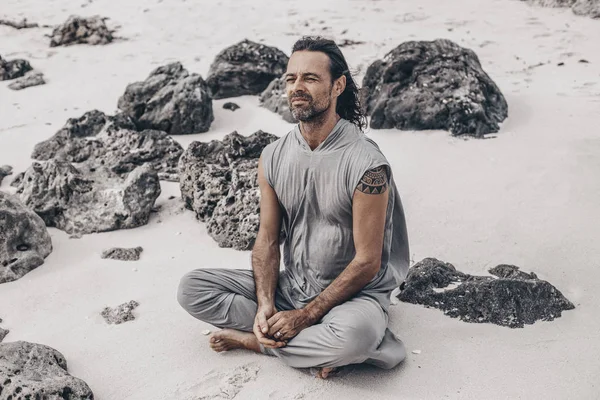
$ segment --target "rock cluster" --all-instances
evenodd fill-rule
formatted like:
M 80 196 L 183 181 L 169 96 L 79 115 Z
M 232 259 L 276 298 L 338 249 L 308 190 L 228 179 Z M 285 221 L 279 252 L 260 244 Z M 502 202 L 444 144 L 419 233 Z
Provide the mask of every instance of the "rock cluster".
M 258 230 L 259 198 L 259 190 L 257 180 L 257 170 L 258 160 L 263 149 L 266 145 L 277 139 L 277 136 L 257 130 L 252 136 L 244 137 L 235 132 L 226 135 L 222 141 L 215 140 L 208 142 L 192 142 L 180 159 L 180 187 L 183 200 L 187 208 L 193 210 L 199 220 L 207 222 L 208 233 L 214 238 L 221 247 L 232 247 L 239 250 L 246 250 L 252 248 Z
M 50 37 L 50 47 L 63 46 L 78 44 L 103 45 L 107 44 L 113 41 L 113 31 L 108 29 L 105 22 L 108 18 L 96 16 L 86 18 L 72 15 L 68 18 L 66 22 L 56 27 L 53 31 Z
M 33 70 L 29 62 L 23 59 L 16 59 L 8 61 L 3 59 L 0 55 L 0 81 L 16 79 L 24 76 L 28 72 Z
M 43 264 L 45 258 L 52 252 L 52 243 L 43 220 L 26 206 L 15 196 L 0 192 L 0 284 L 6 282 L 17 280 L 32 270 Z
M 41 161 L 53 159 L 79 164 L 78 168 L 87 173 L 93 173 L 97 170 L 104 168 L 120 176 L 125 176 L 139 166 L 147 165 L 157 172 L 160 179 L 167 180 L 177 180 L 177 165 L 183 149 L 179 144 L 163 131 L 149 130 L 135 131 L 136 127 L 130 118 L 122 114 L 115 116 L 108 116 L 97 110 L 92 110 L 77 118 L 71 118 L 53 137 L 36 145 L 31 157 Z
M 286 71 L 288 59 L 287 55 L 277 48 L 257 43 L 246 39 L 227 48 L 218 53 L 209 70 L 207 81 L 211 96 L 215 99 L 219 99 L 247 95 L 256 95 L 264 91 L 272 80 L 282 76 Z
M 86 176 L 69 162 L 51 160 L 44 163 L 34 162 L 20 180 L 17 192 L 24 204 L 33 210 L 43 219 L 47 226 L 56 227 L 71 234 L 83 234 L 138 227 L 147 223 L 155 201 L 161 192 L 158 175 L 151 166 L 145 165 L 134 169 L 124 180 L 99 171 L 91 176 Z
M 161 130 L 173 135 L 200 133 L 208 131 L 214 119 L 213 113 L 212 102 L 206 83 L 200 75 L 194 73 L 190 74 L 179 61 L 159 67 L 151 72 L 145 81 L 132 83 L 127 86 L 125 92 L 118 101 L 118 108 L 133 120 L 138 130 L 149 129 Z
M 468 322 L 481 323 L 489 322 L 499 325 L 513 328 L 522 327 L 526 324 L 532 324 L 539 320 L 550 321 L 561 316 L 562 311 L 573 309 L 574 305 L 563 296 L 561 292 L 548 282 L 540 279 L 533 273 L 521 272 L 518 267 L 511 265 L 499 265 L 489 270 L 493 277 L 481 276 L 474 276 L 457 271 L 453 265 L 431 258 L 425 258 L 410 269 L 404 285 L 398 297 L 401 301 L 442 309 L 446 315 Z
M 367 114 L 371 116 L 370 127 L 376 129 L 392 129 L 417 130 L 438 129 L 449 130 L 455 135 L 467 134 L 479 137 L 499 130 L 499 124 L 508 116 L 508 108 L 504 97 L 497 86 L 483 70 L 475 53 L 445 38 L 433 41 L 411 41 L 403 43 L 369 66 L 364 77 L 361 92 L 361 102 Z
M 0 394 L 2 399 L 32 399 L 60 399 L 83 400 L 93 400 L 94 396 L 88 385 L 82 380 L 72 376 L 68 373 L 66 359 L 61 353 L 50 347 L 39 344 L 21 341 L 16 342 L 0 343 Z
M 4 178 L 12 174 L 13 169 L 11 166 L 7 165 L 2 165 L 4 166 L 0 166 L 0 185 L 1 185 Z
M 259 98 L 260 104 L 261 106 L 282 116 L 285 121 L 292 123 L 297 123 L 291 112 L 286 91 L 286 84 L 283 78 L 280 77 L 273 80 L 261 94 Z
M 134 248 L 114 248 L 108 249 L 102 252 L 101 259 L 110 259 L 124 261 L 135 261 L 139 260 L 140 256 L 143 251 L 142 247 L 139 246 Z
M 121 304 L 114 308 L 106 307 L 104 309 L 101 313 L 101 315 L 105 320 L 109 324 L 120 324 L 129 321 L 135 320 L 135 316 L 132 313 L 135 308 L 139 306 L 139 303 L 133 300 L 126 303 Z

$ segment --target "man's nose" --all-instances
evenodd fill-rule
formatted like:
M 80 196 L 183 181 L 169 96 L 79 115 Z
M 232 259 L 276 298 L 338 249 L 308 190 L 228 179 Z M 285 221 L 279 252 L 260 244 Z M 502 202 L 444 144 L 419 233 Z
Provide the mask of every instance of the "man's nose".
M 305 87 L 300 77 L 298 77 L 291 83 L 290 90 L 293 93 L 299 92 L 303 92 L 305 91 Z

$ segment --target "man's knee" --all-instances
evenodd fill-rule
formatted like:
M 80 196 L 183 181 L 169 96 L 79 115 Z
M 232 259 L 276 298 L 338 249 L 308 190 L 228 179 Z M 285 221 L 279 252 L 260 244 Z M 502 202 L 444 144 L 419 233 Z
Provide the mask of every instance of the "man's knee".
M 377 348 L 383 337 L 383 333 L 372 321 L 362 320 L 356 320 L 354 321 L 347 321 L 345 325 L 338 324 L 333 321 L 329 324 L 329 327 L 340 342 L 339 350 L 340 356 L 345 359 L 352 360 L 352 363 L 361 362 L 368 357 L 371 352 Z
M 190 312 L 192 308 L 197 308 L 197 304 L 203 291 L 204 283 L 207 281 L 204 279 L 206 274 L 204 270 L 198 269 L 186 273 L 180 280 L 177 292 L 177 299 L 179 303 L 186 311 Z

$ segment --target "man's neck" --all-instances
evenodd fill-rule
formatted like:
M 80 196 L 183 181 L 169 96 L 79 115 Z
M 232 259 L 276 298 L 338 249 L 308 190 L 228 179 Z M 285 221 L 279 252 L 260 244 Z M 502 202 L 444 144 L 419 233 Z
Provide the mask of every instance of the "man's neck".
M 316 118 L 315 120 L 307 122 L 300 122 L 300 132 L 307 142 L 312 151 L 321 144 L 329 135 L 341 117 L 334 111 L 331 113 L 327 113 L 320 118 Z

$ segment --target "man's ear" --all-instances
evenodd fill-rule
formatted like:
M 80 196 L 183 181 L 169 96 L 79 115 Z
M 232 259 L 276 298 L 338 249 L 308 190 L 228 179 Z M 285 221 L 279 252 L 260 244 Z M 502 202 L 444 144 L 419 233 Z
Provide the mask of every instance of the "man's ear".
M 346 87 L 346 77 L 345 75 L 341 75 L 334 83 L 334 87 L 336 91 L 337 95 L 336 97 L 339 97 L 344 91 Z

